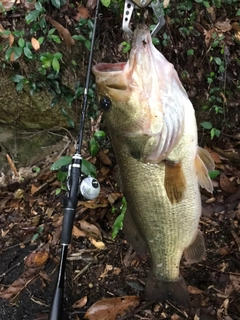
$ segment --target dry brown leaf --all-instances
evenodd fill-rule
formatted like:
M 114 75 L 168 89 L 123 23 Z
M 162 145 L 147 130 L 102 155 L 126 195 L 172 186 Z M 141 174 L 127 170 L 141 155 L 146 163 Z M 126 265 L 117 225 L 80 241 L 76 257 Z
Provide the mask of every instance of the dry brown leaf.
M 222 32 L 226 32 L 231 30 L 232 28 L 231 23 L 230 25 L 230 21 L 231 20 L 227 19 L 224 21 L 217 21 L 214 26 L 219 30 Z
M 207 48 L 208 48 L 212 39 L 212 36 L 214 32 L 216 32 L 215 28 L 213 28 L 209 30 L 204 29 L 205 40 L 205 44 Z
M 236 186 L 233 181 L 230 180 L 225 174 L 221 174 L 220 177 L 220 187 L 221 187 L 223 191 L 225 191 L 229 193 L 235 193 L 237 189 Z
M 77 9 L 77 13 L 75 17 L 74 15 L 74 19 L 77 21 L 80 21 L 80 19 L 88 19 L 89 17 L 89 13 L 88 9 L 83 6 L 79 6 Z
M 216 8 L 214 7 L 209 7 L 208 6 L 207 11 L 210 15 L 212 21 L 215 21 L 216 19 Z
M 0 33 L 5 31 L 5 30 L 2 25 L 1 23 L 0 25 Z M 5 39 L 9 38 L 9 35 L 2 35 L 4 34 L 0 35 L 1 37 Z
M 2 1 L 2 5 L 5 10 L 8 11 L 12 8 L 15 3 L 15 0 L 2 0 L 1 3 Z M 1 13 L 1 8 L 0 11 Z
M 226 246 L 219 249 L 219 254 L 224 256 L 230 254 L 231 252 L 230 248 Z
M 240 41 L 240 26 L 238 22 L 233 22 L 232 25 L 232 29 L 233 29 L 235 33 L 234 35 L 237 40 Z
M 43 266 L 47 261 L 48 257 L 49 246 L 45 245 L 44 247 L 29 254 L 25 260 L 25 265 L 26 269 L 19 278 L 12 283 L 7 289 L 1 292 L 0 293 L 0 298 L 5 299 L 9 299 L 13 297 L 13 296 L 17 296 L 24 288 L 38 276 Z
M 6 157 L 9 164 L 13 172 L 17 177 L 18 175 L 18 173 L 15 165 L 11 158 L 7 153 L 6 156 Z
M 101 240 L 102 238 L 101 232 L 100 231 L 95 225 L 91 224 L 84 220 L 80 220 L 79 222 L 81 230 L 85 232 L 87 236 L 94 237 L 96 239 L 97 239 Z
M 72 235 L 76 237 L 77 238 L 82 237 L 86 237 L 86 233 L 83 231 L 79 229 L 75 226 L 73 226 L 72 233 Z
M 74 309 L 78 308 L 81 308 L 85 306 L 87 302 L 87 296 L 84 296 L 84 297 L 75 302 L 72 306 L 72 308 L 76 308 Z
M 203 291 L 196 287 L 192 286 L 189 285 L 188 288 L 188 292 L 191 294 L 199 294 L 203 293 Z
M 31 39 L 31 43 L 33 47 L 33 48 L 35 51 L 39 50 L 40 46 L 40 45 L 39 41 L 35 38 L 32 37 Z
M 174 314 L 171 316 L 171 320 L 180 320 L 181 319 L 179 315 L 175 314 Z
M 48 250 L 42 249 L 41 249 L 37 251 L 34 251 L 28 255 L 25 261 L 25 264 L 27 267 L 34 268 L 42 267 L 47 262 L 49 255 Z
M 99 159 L 105 164 L 108 165 L 110 165 L 111 167 L 112 163 L 106 152 L 108 151 L 100 150 L 98 154 Z
M 105 250 L 106 248 L 105 244 L 101 241 L 98 241 L 91 237 L 89 237 L 90 242 L 98 249 L 101 250 Z
M 98 319 L 105 320 L 116 320 L 117 316 L 122 316 L 138 306 L 139 304 L 139 297 L 135 296 L 124 296 L 122 297 L 112 298 L 100 300 L 95 303 L 89 308 L 84 317 L 85 319 L 94 320 Z
M 95 200 L 89 201 L 85 201 L 80 203 L 85 207 L 90 209 L 103 208 L 108 207 L 109 203 L 107 199 L 101 199 L 101 202 L 97 203 L 96 204 Z
M 59 33 L 60 37 L 65 41 L 68 46 L 71 46 L 75 44 L 75 42 L 70 33 L 69 30 L 62 26 L 61 24 L 54 20 L 48 17 L 47 20 L 56 28 Z
M 210 154 L 215 164 L 219 164 L 223 162 L 222 161 L 219 154 L 215 152 L 211 149 L 205 146 L 204 149 L 206 149 Z
M 19 1 L 21 2 L 21 7 L 22 7 L 29 10 L 34 10 L 35 8 L 35 4 L 36 0 L 31 1 L 31 2 L 27 0 L 23 0 Z
M 110 170 L 111 169 L 107 166 L 102 166 L 100 170 L 100 171 L 102 175 L 103 176 L 107 176 Z

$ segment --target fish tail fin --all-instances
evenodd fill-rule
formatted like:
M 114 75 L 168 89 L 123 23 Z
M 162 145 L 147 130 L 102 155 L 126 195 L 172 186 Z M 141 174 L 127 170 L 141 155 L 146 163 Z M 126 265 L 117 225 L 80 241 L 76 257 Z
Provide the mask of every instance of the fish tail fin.
M 183 306 L 188 306 L 190 305 L 190 301 L 187 286 L 185 280 L 181 277 L 174 281 L 162 281 L 160 280 L 150 272 L 146 283 L 145 290 L 144 294 L 146 299 L 151 300 L 157 302 L 162 302 L 166 300 L 169 300 Z

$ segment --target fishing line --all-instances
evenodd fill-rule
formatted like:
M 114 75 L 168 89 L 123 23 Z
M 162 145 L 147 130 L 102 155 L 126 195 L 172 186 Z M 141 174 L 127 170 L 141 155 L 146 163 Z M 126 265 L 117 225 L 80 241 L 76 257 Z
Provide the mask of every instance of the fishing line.
M 49 316 L 48 320 L 61 320 L 63 317 L 63 306 L 64 284 L 66 262 L 68 249 L 68 245 L 71 243 L 72 231 L 77 205 L 79 195 L 86 199 L 93 199 L 98 196 L 100 189 L 98 181 L 90 176 L 82 180 L 81 171 L 82 163 L 81 150 L 83 138 L 84 125 L 86 113 L 90 78 L 92 61 L 95 38 L 98 15 L 100 1 L 97 0 L 96 9 L 93 26 L 91 43 L 86 78 L 86 82 L 83 97 L 82 109 L 78 134 L 76 149 L 75 153 L 72 158 L 72 162 L 68 169 L 67 185 L 68 189 L 68 196 L 64 200 L 64 216 L 62 229 L 61 242 L 62 249 L 61 252 L 61 257 L 57 281 Z

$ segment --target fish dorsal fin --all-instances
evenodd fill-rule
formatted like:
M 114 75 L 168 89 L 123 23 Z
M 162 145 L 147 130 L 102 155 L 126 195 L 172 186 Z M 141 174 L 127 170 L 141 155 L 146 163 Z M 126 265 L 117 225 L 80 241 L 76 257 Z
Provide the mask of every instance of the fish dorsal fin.
M 165 171 L 164 186 L 169 200 L 172 204 L 179 203 L 183 199 L 184 193 L 186 189 L 186 181 L 184 173 L 182 167 L 182 163 L 180 162 L 176 163 L 167 160 L 165 163 Z
M 211 171 L 214 167 L 214 163 L 210 155 L 205 149 L 198 147 L 198 152 L 195 159 L 195 164 L 198 180 L 201 187 L 206 189 L 208 192 L 212 193 L 213 191 L 213 187 L 212 182 L 208 174 L 209 168 Z
M 215 166 L 215 164 L 209 152 L 205 149 L 198 146 L 198 151 L 197 151 L 199 156 L 205 165 L 208 171 L 214 170 Z

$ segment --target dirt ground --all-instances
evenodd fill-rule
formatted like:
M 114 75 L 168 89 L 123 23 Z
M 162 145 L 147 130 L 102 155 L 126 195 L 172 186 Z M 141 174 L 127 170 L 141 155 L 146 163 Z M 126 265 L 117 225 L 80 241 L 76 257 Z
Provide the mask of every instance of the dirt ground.
M 118 212 L 112 214 L 111 207 L 119 208 L 122 196 L 113 178 L 115 167 L 114 155 L 108 149 L 104 149 L 108 157 L 98 156 L 93 160 L 98 169 L 98 178 L 101 184 L 101 193 L 97 200 L 86 202 L 79 201 L 74 226 L 72 243 L 69 248 L 65 282 L 64 307 L 66 319 L 82 319 L 89 307 L 99 300 L 116 297 L 130 297 L 129 306 L 119 319 L 196 319 L 206 320 L 214 319 L 235 320 L 239 319 L 240 260 L 239 254 L 240 242 L 239 223 L 240 215 L 239 210 L 240 188 L 239 184 L 240 172 L 232 162 L 210 149 L 218 168 L 223 171 L 214 181 L 214 195 L 202 193 L 203 211 L 200 225 L 205 237 L 207 251 L 205 260 L 189 267 L 183 259 L 181 267 L 181 273 L 187 283 L 191 301 L 191 308 L 185 309 L 178 306 L 169 301 L 163 304 L 153 304 L 141 299 L 149 267 L 149 256 L 138 256 L 125 241 L 121 230 L 114 241 L 111 237 L 112 226 Z M 2 319 L 20 320 L 24 319 L 33 320 L 46 319 L 50 308 L 57 276 L 60 254 L 59 240 L 60 240 L 63 211 L 61 203 L 61 195 L 56 195 L 56 190 L 60 185 L 55 173 L 49 170 L 49 164 L 45 162 L 40 163 L 41 170 L 39 174 L 28 178 L 23 182 L 12 182 L 1 188 L 0 195 L 1 260 L 0 267 L 1 290 L 0 311 Z M 141 297 L 138 307 L 133 296 Z

